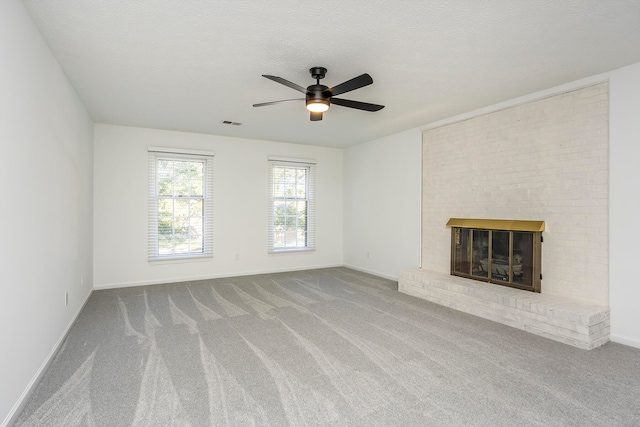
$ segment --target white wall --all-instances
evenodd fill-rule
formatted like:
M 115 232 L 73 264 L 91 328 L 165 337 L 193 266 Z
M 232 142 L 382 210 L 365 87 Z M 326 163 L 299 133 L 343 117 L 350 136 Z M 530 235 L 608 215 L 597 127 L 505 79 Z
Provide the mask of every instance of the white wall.
M 640 348 L 640 283 L 638 269 L 640 257 L 640 246 L 637 238 L 640 215 L 640 192 L 638 188 L 640 181 L 640 62 L 611 72 L 610 83 L 610 197 L 609 206 L 610 224 L 609 228 L 610 240 L 610 269 L 609 273 L 610 283 L 611 335 L 612 340 Z
M 344 189 L 344 264 L 350 267 L 397 280 L 400 271 L 419 267 L 420 259 L 420 201 L 421 133 L 419 129 L 413 129 L 377 140 L 351 147 L 345 150 L 344 171 L 345 182 Z
M 92 285 L 92 122 L 79 99 L 20 1 L 0 1 L 0 140 L 2 157 L 0 175 L 3 192 L 0 219 L 2 226 L 0 251 L 1 291 L 2 305 L 0 309 L 0 421 L 8 422 L 50 358 L 91 291 Z M 65 306 L 64 293 L 69 292 L 69 305 Z
M 329 148 L 188 133 L 96 124 L 95 131 L 94 279 L 96 288 L 136 285 L 299 269 L 317 268 L 341 265 L 343 261 L 342 216 L 342 150 Z M 154 146 L 209 150 L 214 152 L 214 259 L 205 261 L 158 264 L 150 265 L 147 260 L 147 178 L 148 146 Z M 316 179 L 316 251 L 269 255 L 267 249 L 267 158 L 271 155 L 317 160 Z

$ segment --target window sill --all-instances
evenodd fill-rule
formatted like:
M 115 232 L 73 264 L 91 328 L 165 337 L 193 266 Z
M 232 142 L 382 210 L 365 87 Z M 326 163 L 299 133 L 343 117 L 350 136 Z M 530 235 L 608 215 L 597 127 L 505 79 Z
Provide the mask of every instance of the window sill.
M 313 252 L 317 249 L 313 248 L 284 248 L 282 249 L 272 249 L 267 252 L 270 254 L 286 254 L 302 252 Z
M 149 258 L 148 260 L 149 264 L 154 265 L 158 265 L 180 263 L 203 262 L 210 261 L 213 257 L 213 255 L 202 255 L 198 256 L 190 255 L 183 256 L 175 256 L 159 257 Z

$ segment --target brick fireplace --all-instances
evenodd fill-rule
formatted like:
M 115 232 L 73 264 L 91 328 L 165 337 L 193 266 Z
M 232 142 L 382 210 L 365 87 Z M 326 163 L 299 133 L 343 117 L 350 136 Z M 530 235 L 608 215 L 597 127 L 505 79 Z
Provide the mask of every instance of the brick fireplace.
M 495 320 L 582 348 L 593 348 L 607 341 L 609 328 L 608 292 L 608 83 L 601 83 L 422 132 L 423 134 L 423 168 L 422 242 L 421 269 L 400 273 L 399 287 L 401 291 Z M 450 218 L 508 218 L 518 220 L 541 218 L 545 220 L 544 249 L 541 258 L 543 277 L 540 294 L 474 281 L 467 278 L 451 276 L 451 229 L 445 226 Z

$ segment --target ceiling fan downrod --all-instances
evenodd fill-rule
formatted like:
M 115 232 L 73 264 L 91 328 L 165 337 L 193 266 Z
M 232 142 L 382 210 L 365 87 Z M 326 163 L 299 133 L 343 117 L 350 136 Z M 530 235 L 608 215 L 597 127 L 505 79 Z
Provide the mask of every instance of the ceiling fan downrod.
M 309 71 L 314 79 L 316 79 L 317 83 L 315 84 L 319 85 L 319 80 L 323 79 L 326 75 L 327 69 L 323 67 L 311 67 Z

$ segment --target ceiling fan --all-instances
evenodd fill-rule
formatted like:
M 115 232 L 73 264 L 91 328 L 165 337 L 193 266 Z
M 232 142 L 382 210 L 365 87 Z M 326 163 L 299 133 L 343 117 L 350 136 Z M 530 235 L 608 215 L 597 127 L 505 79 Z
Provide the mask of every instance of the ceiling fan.
M 320 84 L 320 80 L 326 76 L 327 69 L 323 67 L 313 67 L 309 70 L 313 79 L 316 79 L 316 83 L 305 88 L 280 77 L 269 75 L 262 76 L 305 94 L 305 98 L 299 98 L 253 104 L 253 107 L 261 107 L 285 102 L 305 100 L 307 110 L 310 110 L 310 121 L 320 121 L 323 117 L 323 113 L 329 109 L 330 104 L 334 104 L 346 107 L 372 112 L 382 109 L 383 105 L 374 104 L 338 98 L 334 96 L 358 89 L 373 83 L 371 76 L 365 73 L 331 88 Z

